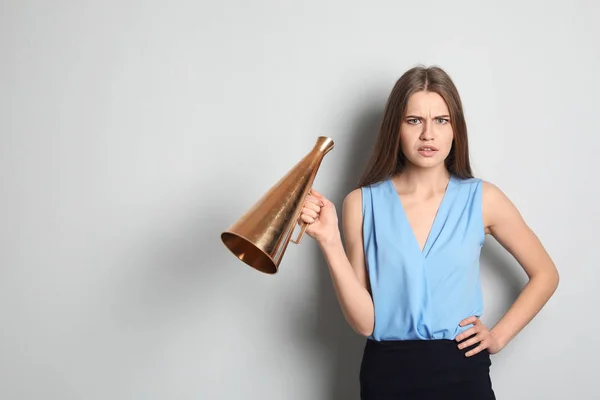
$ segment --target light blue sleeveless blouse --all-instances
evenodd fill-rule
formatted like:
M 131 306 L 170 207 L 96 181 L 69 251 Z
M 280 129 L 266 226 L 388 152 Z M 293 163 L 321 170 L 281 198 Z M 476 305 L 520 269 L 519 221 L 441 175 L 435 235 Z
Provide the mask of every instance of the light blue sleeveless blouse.
M 460 327 L 458 322 L 472 315 L 482 316 L 483 304 L 479 275 L 479 258 L 485 235 L 482 214 L 482 180 L 477 178 L 463 179 L 451 176 L 425 245 L 421 251 L 397 193 L 390 178 L 362 188 L 363 228 L 365 259 L 375 310 L 375 328 L 369 339 L 377 340 L 432 339 L 451 339 L 471 326 Z

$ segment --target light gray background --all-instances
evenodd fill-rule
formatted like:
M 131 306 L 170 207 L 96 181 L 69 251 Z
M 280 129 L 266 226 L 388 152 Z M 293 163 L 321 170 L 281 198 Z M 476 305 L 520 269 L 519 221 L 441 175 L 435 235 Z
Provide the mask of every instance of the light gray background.
M 475 2 L 388 2 L 174 1 L 53 2 L 4 0 L 0 7 L 0 171 L 2 194 L 0 198 L 0 398 L 60 400 L 153 399 L 358 399 L 358 372 L 363 342 L 343 320 L 319 248 L 309 237 L 287 249 L 279 275 L 269 276 L 253 271 L 230 255 L 218 236 L 313 146 L 318 135 L 332 136 L 337 146 L 325 158 L 314 185 L 338 206 L 362 170 L 374 140 L 386 98 L 398 76 L 417 63 L 441 65 L 453 76 L 465 104 L 474 173 L 504 189 L 542 240 L 561 272 L 560 288 L 541 314 L 501 353 L 493 357 L 492 378 L 499 399 L 598 399 L 598 307 L 600 300 L 596 228 L 599 224 L 598 107 L 600 103 L 599 2 L 505 2 L 495 7 Z M 486 308 L 483 320 L 491 326 L 513 301 L 526 280 L 517 263 L 490 238 L 483 250 L 482 274 Z

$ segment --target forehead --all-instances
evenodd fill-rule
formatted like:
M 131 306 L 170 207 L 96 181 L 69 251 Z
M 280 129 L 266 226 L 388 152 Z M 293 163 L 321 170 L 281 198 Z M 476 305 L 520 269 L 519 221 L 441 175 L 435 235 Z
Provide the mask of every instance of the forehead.
M 406 114 L 435 115 L 448 115 L 449 113 L 448 107 L 444 99 L 437 93 L 433 92 L 419 91 L 411 95 L 407 103 Z

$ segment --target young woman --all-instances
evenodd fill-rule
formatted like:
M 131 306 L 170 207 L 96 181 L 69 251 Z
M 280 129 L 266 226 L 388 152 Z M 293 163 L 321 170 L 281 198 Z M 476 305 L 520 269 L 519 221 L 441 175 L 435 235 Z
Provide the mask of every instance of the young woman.
M 345 318 L 354 330 L 367 338 L 360 370 L 361 399 L 496 399 L 489 374 L 490 354 L 498 353 L 532 320 L 556 290 L 559 279 L 554 263 L 513 204 L 495 185 L 473 176 L 470 167 L 466 124 L 459 94 L 450 77 L 439 67 L 415 67 L 403 74 L 395 84 L 388 100 L 372 158 L 357 187 L 344 198 L 342 210 L 343 245 L 335 206 L 314 188 L 303 206 L 301 221 L 311 224 L 305 233 L 317 240 L 327 262 L 335 291 Z M 499 322 L 489 329 L 479 318 L 483 311 L 479 275 L 479 255 L 486 234 L 491 234 L 522 266 L 530 279 L 515 302 Z

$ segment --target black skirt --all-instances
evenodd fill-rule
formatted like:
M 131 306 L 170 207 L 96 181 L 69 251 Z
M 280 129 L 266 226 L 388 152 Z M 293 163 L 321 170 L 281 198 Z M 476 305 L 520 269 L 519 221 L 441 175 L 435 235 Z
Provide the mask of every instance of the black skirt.
M 419 340 L 381 341 L 367 340 L 360 369 L 360 392 L 362 400 L 450 400 L 454 399 L 467 400 L 496 400 L 490 377 L 491 356 L 487 349 L 467 358 L 464 353 L 478 345 L 476 344 L 464 349 L 458 349 L 456 340 Z

